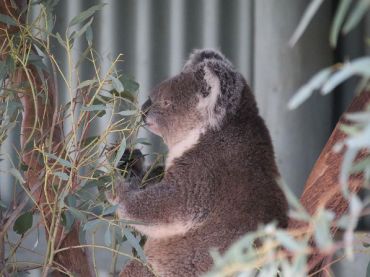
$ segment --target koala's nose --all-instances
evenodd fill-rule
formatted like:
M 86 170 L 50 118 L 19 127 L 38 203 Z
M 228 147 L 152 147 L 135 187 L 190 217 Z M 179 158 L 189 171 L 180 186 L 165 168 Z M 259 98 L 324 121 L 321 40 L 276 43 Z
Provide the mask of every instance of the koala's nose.
M 148 112 L 152 104 L 152 102 L 150 98 L 148 98 L 148 100 L 143 104 L 141 109 L 142 115 L 142 117 L 144 121 L 145 122 Z

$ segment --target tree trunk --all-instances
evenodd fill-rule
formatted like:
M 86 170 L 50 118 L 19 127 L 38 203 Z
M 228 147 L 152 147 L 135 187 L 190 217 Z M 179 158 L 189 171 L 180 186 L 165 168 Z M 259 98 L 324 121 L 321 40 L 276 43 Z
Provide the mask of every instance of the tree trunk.
M 343 115 L 342 115 L 313 168 L 305 185 L 300 201 L 305 208 L 312 216 L 320 207 L 324 207 L 334 212 L 337 218 L 344 214 L 348 208 L 348 202 L 343 198 L 339 181 L 339 177 L 342 163 L 345 151 L 344 149 L 340 152 L 336 152 L 332 149 L 336 143 L 344 140 L 348 136 L 339 129 L 342 124 L 349 124 Z M 350 113 L 362 111 L 370 104 L 370 92 L 363 92 L 353 100 L 346 113 Z M 311 272 L 316 272 L 325 265 L 325 256 L 319 254 L 311 256 L 309 267 L 312 268 Z M 349 183 L 349 187 L 352 192 L 358 192 L 363 182 L 362 176 L 350 176 Z M 300 221 L 290 220 L 289 225 L 289 229 L 306 229 L 307 223 Z M 338 228 L 332 228 L 331 231 L 334 236 Z M 314 276 L 320 276 L 322 273 L 318 273 Z
M 38 203 L 39 211 L 44 224 L 48 240 L 54 240 L 47 252 L 50 257 L 43 272 L 45 276 L 52 267 L 64 272 L 80 276 L 92 276 L 87 249 L 78 248 L 65 250 L 54 254 L 54 250 L 79 245 L 79 224 L 75 222 L 70 232 L 64 234 L 64 229 L 60 222 L 61 216 L 60 212 L 55 213 L 58 198 L 51 186 L 57 184 L 61 187 L 67 185 L 63 181 L 45 172 L 45 167 L 40 157 L 37 149 L 49 148 L 44 150 L 59 156 L 63 154 L 62 122 L 59 118 L 58 109 L 56 102 L 58 95 L 56 95 L 57 90 L 52 78 L 45 71 L 41 77 L 35 67 L 29 65 L 23 67 L 17 64 L 17 68 L 12 75 L 8 76 L 7 87 L 12 87 L 19 91 L 18 95 L 23 106 L 23 116 L 21 128 L 21 143 L 23 163 L 28 167 L 25 177 L 26 183 Z M 24 14 L 21 15 L 21 11 L 27 9 L 27 0 L 2 0 L 0 4 L 0 13 L 7 15 L 17 20 L 20 26 L 10 26 L 0 23 L 0 41 L 6 43 L 21 29 L 24 22 Z M 9 48 L 5 48 L 0 55 L 0 60 L 6 60 Z M 72 174 L 61 166 L 54 165 L 57 170 Z M 60 276 L 60 272 L 55 271 L 54 274 Z M 46 185 L 39 186 L 46 180 Z

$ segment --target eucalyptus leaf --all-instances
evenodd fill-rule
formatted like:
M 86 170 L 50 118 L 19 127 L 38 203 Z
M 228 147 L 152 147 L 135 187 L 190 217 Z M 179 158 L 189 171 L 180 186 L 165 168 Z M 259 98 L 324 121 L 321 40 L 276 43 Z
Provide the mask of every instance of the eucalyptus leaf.
M 4 23 L 10 26 L 17 26 L 17 22 L 11 17 L 7 15 L 0 13 L 0 22 L 3 23 Z
M 350 169 L 351 171 L 353 161 L 354 161 L 359 150 L 354 148 L 350 148 L 345 152 L 344 157 L 342 162 L 341 169 L 339 179 L 342 189 L 344 196 L 348 196 L 348 186 L 347 182 L 350 175 Z
M 369 260 L 366 270 L 366 277 L 370 277 L 370 262 Z
M 70 231 L 75 220 L 75 219 L 71 212 L 67 210 L 68 211 L 65 211 L 62 215 L 62 224 L 65 228 L 67 232 Z
M 352 10 L 347 19 L 346 22 L 343 27 L 343 31 L 345 34 L 351 31 L 361 20 L 366 14 L 368 10 L 370 5 L 370 1 L 368 0 L 356 0 L 358 1 L 353 1 L 357 4 L 356 5 Z
M 77 87 L 77 89 L 80 89 L 88 86 L 92 86 L 98 82 L 96 79 L 92 79 L 90 80 L 86 80 L 80 83 Z
M 93 15 L 98 11 L 102 9 L 105 4 L 106 3 L 102 3 L 102 4 L 95 5 L 86 10 L 82 12 L 71 20 L 69 24 L 69 27 L 81 23 Z
M 139 84 L 137 82 L 130 78 L 126 76 L 122 76 L 121 75 L 120 80 L 124 87 L 125 91 L 130 92 L 132 94 L 137 92 L 139 88 Z
M 112 84 L 113 88 L 119 93 L 123 92 L 124 91 L 124 87 L 120 80 L 119 79 L 114 77 L 115 76 L 111 76 Z
M 13 232 L 14 230 L 17 234 L 22 235 L 28 231 L 32 226 L 33 222 L 33 216 L 31 212 L 25 212 L 17 218 L 13 226 Z
M 12 168 L 8 171 L 22 184 L 26 183 L 25 182 L 25 181 L 22 175 L 17 169 L 13 168 Z
M 356 59 L 351 62 L 347 63 L 339 70 L 330 77 L 323 86 L 322 89 L 323 94 L 326 94 L 333 90 L 335 87 L 349 78 L 355 75 L 360 75 L 366 77 L 370 77 L 370 58 L 368 57 L 366 58 L 360 58 Z
M 112 206 L 106 209 L 104 209 L 104 211 L 102 215 L 103 216 L 109 215 L 115 213 L 118 207 L 118 205 L 113 205 L 115 206 Z
M 103 111 L 104 109 L 104 111 L 108 108 L 104 105 L 102 104 L 96 104 L 98 105 L 82 106 L 81 109 L 83 111 Z
M 92 23 L 93 22 L 93 18 L 91 18 L 83 27 L 72 35 L 71 34 L 71 39 L 75 39 L 74 40 L 78 38 L 83 34 L 85 33 Z
M 295 95 L 289 100 L 288 104 L 288 108 L 292 110 L 296 108 L 309 98 L 313 93 L 313 92 L 321 87 L 329 77 L 332 71 L 332 69 L 330 68 L 326 68 L 321 70 L 310 79 L 305 85 L 301 87 Z
M 129 243 L 136 251 L 140 257 L 144 262 L 146 262 L 146 258 L 142 248 L 140 245 L 139 240 L 136 238 L 135 237 L 128 228 L 125 228 L 123 232 Z
M 86 222 L 87 220 L 86 216 L 79 210 L 75 208 L 71 207 L 68 207 L 69 212 L 70 211 L 74 218 L 80 220 L 82 222 Z
M 54 154 L 50 153 L 44 153 L 44 155 L 51 159 L 55 160 L 60 164 L 68 168 L 72 168 L 73 166 L 71 162 L 62 158 L 59 157 Z
M 104 241 L 106 246 L 111 246 L 112 242 L 111 233 L 110 226 L 108 225 L 104 234 Z
M 64 41 L 59 33 L 56 33 L 55 36 L 57 40 L 62 47 L 67 48 L 65 41 Z
M 337 9 L 334 19 L 332 23 L 330 34 L 330 42 L 331 46 L 335 47 L 337 43 L 338 39 L 339 32 L 342 25 L 352 2 L 352 0 L 341 0 Z
M 131 116 L 136 114 L 139 112 L 136 110 L 126 110 L 116 113 L 122 116 Z
M 88 54 L 90 54 L 91 48 L 92 50 L 91 45 L 89 45 L 83 52 L 80 56 L 75 66 L 75 68 L 77 68 L 81 65 L 83 61 L 85 61 Z M 92 28 L 90 26 L 87 31 Z
M 0 200 L 0 208 L 6 209 L 7 207 L 7 205 L 4 201 Z
M 100 136 L 90 136 L 92 137 L 88 137 L 82 140 L 81 141 L 81 146 L 84 147 L 85 147 L 91 144 L 94 146 L 94 143 L 95 145 L 98 140 L 99 140 Z
M 152 145 L 151 144 L 148 140 L 149 139 L 143 138 L 138 138 L 135 140 L 135 144 Z
M 305 11 L 303 16 L 298 26 L 294 32 L 289 42 L 290 46 L 294 46 L 301 36 L 314 16 L 321 5 L 323 1 L 324 0 L 311 0 L 310 4 L 308 6 Z
M 330 222 L 334 219 L 334 215 L 331 211 L 322 210 L 316 215 L 315 222 L 315 226 L 314 235 L 315 241 L 318 247 L 323 250 L 327 249 L 332 246 L 333 243 L 332 238 L 330 231 Z
M 86 231 L 93 231 L 100 225 L 105 224 L 104 222 L 99 219 L 97 219 L 95 220 L 88 221 L 86 224 L 84 224 L 83 230 Z
M 305 249 L 305 245 L 300 242 L 296 241 L 291 235 L 284 231 L 279 231 L 276 231 L 276 237 L 279 242 L 281 242 L 281 244 L 289 250 L 292 251 L 302 251 Z
M 115 158 L 114 162 L 114 166 L 117 167 L 119 163 L 122 156 L 123 155 L 126 148 L 126 139 L 127 138 L 123 137 L 120 145 Z
M 56 172 L 52 172 L 52 174 L 56 176 L 62 180 L 64 181 L 68 181 L 69 177 L 69 175 L 64 172 L 58 171 Z
M 89 46 L 92 46 L 93 36 L 93 32 L 91 27 L 90 25 L 87 29 L 85 34 L 86 40 L 87 41 Z

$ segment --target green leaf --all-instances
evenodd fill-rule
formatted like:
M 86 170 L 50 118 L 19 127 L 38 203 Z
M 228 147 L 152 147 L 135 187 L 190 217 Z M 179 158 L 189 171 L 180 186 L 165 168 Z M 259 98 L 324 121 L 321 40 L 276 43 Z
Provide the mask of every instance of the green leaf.
M 89 26 L 86 31 L 85 36 L 89 46 L 92 46 L 93 35 L 92 28 Z
M 123 111 L 116 113 L 123 116 L 131 116 L 136 114 L 139 112 L 136 110 L 127 110 Z
M 138 239 L 137 239 L 126 227 L 123 232 L 129 243 L 136 251 L 140 257 L 144 262 L 146 262 L 146 258 L 142 248 Z
M 111 246 L 112 241 L 111 236 L 111 231 L 109 225 L 108 225 L 104 235 L 104 241 L 106 246 Z
M 290 46 L 294 46 L 301 36 L 314 16 L 321 5 L 323 1 L 324 0 L 311 0 L 311 1 L 309 5 L 306 9 L 300 22 L 298 26 L 294 32 L 289 42 Z
M 0 208 L 6 209 L 7 207 L 7 205 L 4 201 L 0 200 Z
M 286 248 L 291 251 L 300 252 L 304 250 L 305 249 L 305 245 L 295 240 L 294 239 L 291 235 L 284 231 L 279 231 L 281 230 L 277 231 L 276 232 L 276 236 L 277 240 L 281 242 L 282 245 Z
M 58 177 L 62 180 L 64 181 L 68 181 L 69 177 L 69 175 L 63 172 L 58 171 L 56 172 L 52 172 L 52 174 Z
M 113 87 L 116 91 L 120 93 L 124 91 L 124 87 L 120 80 L 119 79 L 112 76 L 111 75 L 112 85 Z
M 343 28 L 343 31 L 345 34 L 352 30 L 361 20 L 365 15 L 370 5 L 370 1 L 368 0 L 357 0 L 356 6 L 353 9 L 349 15 Z
M 104 224 L 105 224 L 102 220 L 98 219 L 94 220 L 88 222 L 84 225 L 83 230 L 86 231 L 95 230 L 99 225 Z
M 370 277 L 370 261 L 367 266 L 366 273 L 366 277 Z
M 339 177 L 339 181 L 342 188 L 342 193 L 343 191 L 345 197 L 348 193 L 348 186 L 347 182 L 351 171 L 352 165 L 356 157 L 359 150 L 357 149 L 352 148 L 348 148 L 345 153 L 343 159 L 341 167 L 341 169 Z
M 321 210 L 317 215 L 315 219 L 315 229 L 314 233 L 315 241 L 317 245 L 320 249 L 324 250 L 332 246 L 332 238 L 330 232 L 330 222 L 334 219 L 334 215 L 333 213 L 329 211 Z
M 80 56 L 75 66 L 75 68 L 78 68 L 81 64 L 82 62 L 86 60 L 87 55 L 90 54 L 91 46 L 92 45 L 89 45 Z M 88 30 L 91 29 L 89 26 Z
M 62 215 L 62 224 L 65 228 L 67 232 L 70 231 L 73 224 L 75 220 L 75 219 L 71 212 L 69 211 L 65 211 Z
M 135 144 L 150 145 L 152 144 L 147 140 L 149 139 L 143 138 L 138 138 L 135 140 Z
M 330 77 L 323 86 L 322 89 L 323 94 L 326 94 L 333 90 L 338 85 L 354 75 L 360 75 L 365 77 L 369 77 L 370 75 L 370 58 L 368 57 L 366 58 L 360 58 L 356 59 L 351 62 L 347 63 L 339 70 Z
M 0 22 L 4 23 L 8 25 L 15 26 L 17 26 L 17 22 L 11 17 L 7 15 L 3 14 L 0 13 Z
M 93 80 L 86 80 L 80 83 L 77 87 L 77 89 L 79 89 L 83 88 L 87 86 L 91 86 L 97 83 L 97 80 L 95 79 L 91 79 Z
M 63 159 L 59 157 L 54 154 L 50 153 L 45 153 L 45 157 L 46 156 L 51 159 L 55 160 L 60 164 L 66 167 L 71 168 L 73 167 L 72 163 L 70 161 Z
M 75 218 L 81 221 L 82 222 L 86 222 L 87 220 L 86 216 L 80 211 L 72 207 L 68 207 L 68 209 L 74 217 Z
M 7 74 L 7 66 L 5 62 L 4 61 L 0 61 L 0 83 L 4 80 Z
M 102 104 L 97 104 L 99 105 L 82 106 L 81 109 L 83 111 L 102 111 L 107 109 L 107 107 L 106 106 Z
M 105 209 L 102 215 L 103 216 L 109 215 L 115 213 L 118 207 L 118 205 L 115 205 L 110 207 L 106 209 Z
M 127 138 L 123 137 L 122 141 L 116 155 L 114 162 L 114 166 L 117 167 L 119 163 L 122 156 L 123 155 L 126 148 L 126 139 Z
M 24 213 L 18 217 L 14 224 L 13 229 L 17 234 L 22 235 L 28 230 L 32 227 L 33 221 L 33 216 L 31 212 L 26 212 Z
M 332 71 L 332 69 L 330 68 L 326 68 L 321 70 L 310 79 L 305 85 L 301 87 L 295 95 L 289 100 L 288 104 L 288 108 L 292 110 L 296 108 L 309 98 L 313 93 L 313 92 L 321 87 L 329 77 Z
M 62 47 L 67 48 L 67 47 L 64 40 L 62 38 L 60 34 L 58 33 L 57 32 L 55 36 L 57 40 Z
M 87 145 L 93 144 L 94 147 L 94 143 L 96 143 L 100 137 L 101 136 L 90 136 L 92 137 L 88 137 L 82 140 L 81 141 L 81 146 L 84 147 L 89 146 Z
M 139 84 L 137 82 L 130 78 L 125 76 L 121 76 L 120 79 L 120 80 L 124 87 L 125 91 L 132 93 L 132 94 L 137 92 L 139 88 Z
M 95 5 L 86 10 L 82 12 L 71 20 L 69 24 L 69 28 L 70 27 L 74 25 L 78 24 L 84 21 L 88 18 L 95 14 L 95 12 L 96 12 L 102 9 L 102 7 L 106 4 L 104 3 L 96 5 Z
M 344 21 L 346 15 L 349 9 L 352 0 L 341 0 L 341 1 L 337 10 L 335 14 L 335 17 L 332 23 L 330 34 L 330 42 L 331 46 L 335 47 L 337 43 L 339 32 L 342 25 Z
M 26 183 L 25 182 L 25 180 L 24 180 L 22 175 L 21 174 L 17 169 L 13 168 L 12 168 L 8 171 L 22 184 Z
M 76 39 L 86 32 L 87 30 L 90 26 L 92 24 L 93 18 L 91 18 L 83 27 L 72 35 L 71 34 L 71 39 L 75 40 Z

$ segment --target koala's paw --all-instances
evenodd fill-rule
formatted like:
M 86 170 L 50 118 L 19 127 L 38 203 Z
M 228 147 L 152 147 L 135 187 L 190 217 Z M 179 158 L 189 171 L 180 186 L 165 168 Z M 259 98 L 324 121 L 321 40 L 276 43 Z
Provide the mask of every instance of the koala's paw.
M 144 156 L 140 150 L 138 149 L 130 150 L 132 149 L 126 149 L 124 153 L 120 159 L 120 161 L 117 167 L 121 170 L 126 171 L 127 169 L 127 173 L 125 177 L 131 178 L 134 177 L 142 177 L 144 170 Z
M 137 185 L 134 184 L 121 178 L 119 178 L 119 179 L 115 181 L 114 188 L 105 192 L 106 199 L 113 205 L 115 205 L 120 204 L 121 200 L 123 200 L 127 194 L 138 189 Z
M 113 193 L 110 189 L 109 191 L 106 191 L 105 194 L 107 201 L 113 205 L 115 205 L 119 204 L 119 199 L 116 193 L 114 196 Z
M 126 265 L 122 271 L 119 276 L 122 277 L 154 277 L 155 275 L 145 266 L 139 262 L 135 260 L 133 260 Z

